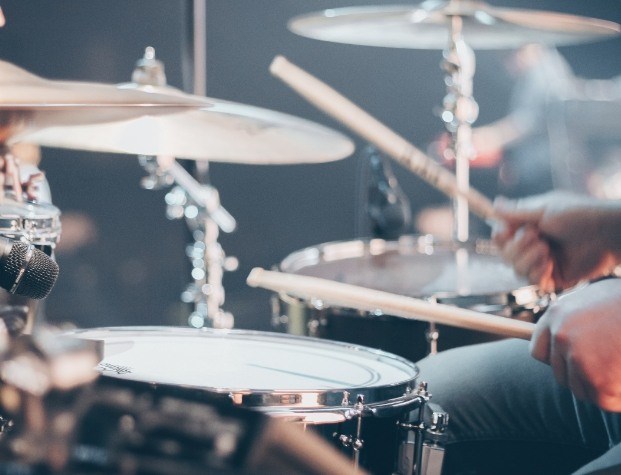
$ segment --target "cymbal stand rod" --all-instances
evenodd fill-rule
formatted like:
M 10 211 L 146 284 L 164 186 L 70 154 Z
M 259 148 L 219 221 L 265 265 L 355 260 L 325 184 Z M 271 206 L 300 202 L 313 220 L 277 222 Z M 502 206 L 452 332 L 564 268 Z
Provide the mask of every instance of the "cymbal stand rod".
M 475 58 L 473 50 L 465 43 L 462 33 L 463 23 L 462 17 L 456 15 L 451 17 L 450 30 L 450 43 L 448 48 L 444 50 L 442 66 L 446 73 L 447 94 L 443 101 L 444 110 L 442 114 L 442 118 L 450 135 L 450 142 L 447 152 L 450 158 L 455 160 L 457 185 L 460 192 L 454 199 L 454 228 L 453 233 L 456 240 L 460 242 L 466 242 L 469 238 L 469 211 L 468 202 L 465 197 L 469 189 L 469 162 L 473 155 L 472 136 L 471 126 L 478 116 L 478 106 L 473 97 L 473 78 L 475 70 Z
M 193 281 L 182 294 L 182 301 L 193 304 L 194 308 L 189 318 L 189 324 L 194 327 L 233 328 L 233 315 L 221 309 L 225 299 L 225 293 L 222 282 L 224 270 L 234 270 L 238 267 L 236 258 L 226 256 L 218 240 L 220 230 L 229 233 L 235 230 L 237 221 L 221 206 L 217 190 L 212 186 L 201 184 L 172 157 L 141 157 L 141 164 L 151 174 L 146 183 L 157 181 L 161 184 L 177 184 L 166 196 L 167 216 L 171 219 L 185 218 L 195 242 L 187 247 L 186 253 L 192 264 L 191 274 Z
M 192 273 L 195 283 L 191 286 L 194 290 L 195 310 L 191 315 L 189 321 L 192 326 L 209 326 L 215 328 L 232 328 L 234 324 L 234 319 L 232 314 L 221 309 L 225 299 L 225 292 L 222 282 L 227 259 L 218 239 L 220 229 L 217 223 L 207 215 L 202 219 L 195 221 L 195 228 L 193 234 L 195 238 L 194 249 L 203 250 L 202 259 L 192 258 L 193 268 Z M 198 241 L 202 232 L 203 241 Z
M 215 188 L 209 185 L 201 184 L 175 160 L 167 172 L 191 199 L 184 205 L 184 215 L 192 231 L 196 243 L 187 250 L 193 266 L 192 274 L 194 281 L 189 290 L 195 305 L 189 321 L 192 326 L 200 327 L 205 325 L 216 328 L 232 328 L 234 322 L 233 315 L 221 309 L 225 299 L 225 291 L 222 283 L 224 270 L 234 270 L 237 266 L 237 259 L 226 256 L 218 240 L 220 230 L 229 233 L 236 229 L 236 220 L 220 205 L 219 194 Z

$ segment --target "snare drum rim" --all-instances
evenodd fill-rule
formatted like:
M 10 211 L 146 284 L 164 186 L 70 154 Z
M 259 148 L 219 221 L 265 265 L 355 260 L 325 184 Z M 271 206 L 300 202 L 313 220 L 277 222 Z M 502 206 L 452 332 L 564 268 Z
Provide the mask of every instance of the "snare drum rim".
M 202 391 L 206 393 L 224 395 L 235 405 L 257 408 L 268 411 L 285 409 L 294 411 L 307 410 L 314 412 L 341 412 L 346 413 L 352 409 L 358 395 L 362 396 L 367 407 L 372 408 L 376 405 L 384 405 L 392 401 L 396 404 L 405 404 L 412 397 L 411 392 L 416 389 L 416 382 L 419 375 L 418 367 L 412 362 L 395 354 L 364 346 L 304 336 L 290 335 L 282 333 L 246 330 L 178 327 L 144 326 L 130 326 L 126 327 L 103 327 L 73 330 L 65 335 L 105 342 L 105 338 L 98 338 L 99 334 L 103 337 L 107 334 L 133 333 L 145 335 L 149 334 L 163 336 L 170 334 L 175 336 L 202 337 L 208 338 L 213 337 L 225 338 L 229 336 L 240 338 L 267 339 L 291 343 L 295 346 L 295 342 L 324 347 L 337 348 L 343 351 L 364 352 L 365 356 L 392 361 L 410 369 L 412 373 L 409 378 L 391 383 L 372 387 L 347 387 L 335 389 L 297 389 L 275 390 L 244 388 L 222 388 L 184 384 L 174 384 L 158 381 L 137 380 L 112 374 L 104 374 L 104 376 L 141 382 L 154 386 L 176 387 Z M 347 392 L 349 404 L 344 403 Z
M 369 255 L 378 255 L 390 252 L 398 252 L 403 249 L 421 254 L 434 254 L 428 250 L 455 251 L 459 249 L 466 249 L 477 254 L 484 254 L 488 256 L 498 256 L 497 248 L 490 240 L 482 239 L 475 239 L 462 243 L 446 240 L 438 240 L 434 235 L 405 235 L 396 240 L 387 240 L 376 238 L 365 238 L 346 241 L 333 241 L 307 247 L 287 255 L 275 268 L 282 272 L 295 273 L 304 268 L 324 262 L 338 261 L 337 258 L 324 259 L 327 251 L 336 254 L 340 254 L 340 259 L 362 257 Z M 482 305 L 509 305 L 514 304 L 528 310 L 529 306 L 539 306 L 544 296 L 537 285 L 525 285 L 515 289 L 510 289 L 500 292 L 466 293 L 447 291 L 434 292 L 429 295 L 419 295 L 413 294 L 408 296 L 444 303 L 449 305 L 465 297 L 475 299 Z M 283 301 L 308 301 L 280 292 L 280 296 Z M 309 308 L 317 308 L 316 303 L 308 302 Z

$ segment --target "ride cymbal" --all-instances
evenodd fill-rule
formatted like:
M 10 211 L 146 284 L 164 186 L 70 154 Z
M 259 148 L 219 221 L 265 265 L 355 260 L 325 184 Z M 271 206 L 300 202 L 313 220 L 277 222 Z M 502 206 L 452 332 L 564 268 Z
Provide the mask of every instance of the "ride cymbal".
M 618 36 L 621 32 L 620 25 L 613 22 L 561 13 L 522 9 L 495 8 L 483 2 L 467 0 L 454 0 L 444 1 L 430 0 L 417 5 L 392 5 L 338 8 L 297 16 L 289 21 L 288 26 L 291 31 L 302 36 L 332 42 L 371 46 L 418 49 L 443 49 L 448 48 L 451 22 L 454 17 L 462 18 L 462 32 L 465 41 L 472 49 L 513 49 L 528 43 L 538 43 L 557 46 L 587 42 Z

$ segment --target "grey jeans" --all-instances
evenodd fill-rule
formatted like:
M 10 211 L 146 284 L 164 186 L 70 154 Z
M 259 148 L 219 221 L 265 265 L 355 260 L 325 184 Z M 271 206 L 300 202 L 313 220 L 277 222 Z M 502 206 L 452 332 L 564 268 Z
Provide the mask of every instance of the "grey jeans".
M 430 356 L 419 362 L 420 380 L 428 382 L 433 402 L 440 405 L 450 416 L 443 474 L 563 474 L 621 474 L 621 413 L 606 413 L 595 406 L 575 400 L 569 391 L 556 383 L 550 367 L 533 359 L 528 352 L 528 343 L 520 340 L 505 340 L 449 350 Z

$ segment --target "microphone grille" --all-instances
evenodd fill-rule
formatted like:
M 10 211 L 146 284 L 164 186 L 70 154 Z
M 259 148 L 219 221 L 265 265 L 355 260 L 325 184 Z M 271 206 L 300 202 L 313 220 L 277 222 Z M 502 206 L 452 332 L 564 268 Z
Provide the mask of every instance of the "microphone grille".
M 5 257 L 4 264 L 0 270 L 0 287 L 7 289 L 11 289 L 18 277 L 20 270 L 24 264 L 28 247 L 26 244 L 19 242 L 15 242 L 11 245 L 9 254 Z
M 13 293 L 35 299 L 42 299 L 48 295 L 55 283 L 59 273 L 58 264 L 43 252 L 37 249 L 33 249 L 32 255 L 29 261 L 19 284 Z M 29 246 L 24 243 L 16 242 L 9 253 L 4 269 L 7 275 L 3 280 L 8 280 L 8 288 L 10 289 L 18 277 L 20 269 L 23 267 Z

